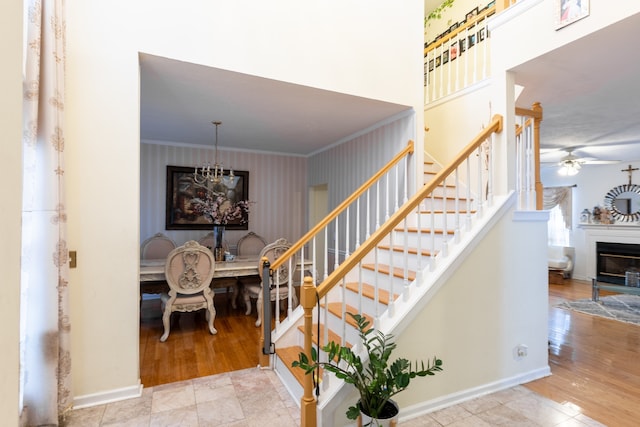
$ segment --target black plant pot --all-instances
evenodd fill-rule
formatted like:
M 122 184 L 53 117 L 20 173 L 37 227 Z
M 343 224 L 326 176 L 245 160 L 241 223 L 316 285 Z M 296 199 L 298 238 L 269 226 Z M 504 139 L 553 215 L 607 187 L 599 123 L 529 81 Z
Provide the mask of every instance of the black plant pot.
M 358 426 L 367 427 L 367 426 L 374 427 L 392 427 L 397 425 L 397 423 L 399 412 L 399 407 L 395 401 L 389 399 L 376 419 L 372 418 L 363 411 L 359 402 L 358 404 L 361 410 L 361 415 L 358 421 Z

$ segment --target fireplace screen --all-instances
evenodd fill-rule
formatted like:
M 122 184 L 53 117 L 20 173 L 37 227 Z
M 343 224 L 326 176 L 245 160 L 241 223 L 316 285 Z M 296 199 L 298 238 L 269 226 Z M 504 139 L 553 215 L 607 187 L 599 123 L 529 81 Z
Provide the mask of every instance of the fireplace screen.
M 596 246 L 597 252 L 597 281 L 623 285 L 625 284 L 625 276 L 627 271 L 640 271 L 640 244 L 625 244 L 619 243 L 597 242 Z

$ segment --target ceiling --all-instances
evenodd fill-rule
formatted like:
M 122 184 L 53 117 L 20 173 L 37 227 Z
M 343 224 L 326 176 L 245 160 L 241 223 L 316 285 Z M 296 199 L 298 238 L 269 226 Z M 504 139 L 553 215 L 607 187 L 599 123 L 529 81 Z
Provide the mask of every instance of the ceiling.
M 246 150 L 308 155 L 410 108 L 405 106 L 188 63 L 150 55 L 142 54 L 140 58 L 141 74 L 141 139 L 203 145 L 213 145 L 215 129 L 211 121 L 220 120 L 219 137 L 220 147 Z M 524 88 L 517 101 L 519 107 L 528 107 L 537 100 L 544 108 L 544 117 L 541 128 L 541 144 L 543 148 L 543 161 L 559 161 L 571 147 L 576 155 L 608 160 L 640 160 L 640 77 L 640 61 L 630 48 L 640 36 L 640 14 L 623 21 L 515 68 L 516 82 Z M 427 5 L 433 2 L 439 4 L 440 0 L 425 0 Z
M 640 59 L 625 47 L 627 40 L 634 40 L 640 37 L 640 13 L 517 67 L 513 70 L 516 74 L 516 83 L 524 88 L 517 101 L 518 106 L 528 108 L 536 101 L 540 101 L 543 108 L 543 120 L 541 124 L 541 146 L 546 148 L 542 154 L 542 161 L 558 161 L 567 154 L 567 150 L 574 149 L 574 154 L 580 157 L 589 157 L 601 160 L 618 160 L 623 161 L 640 160 L 640 77 Z
M 214 121 L 222 121 L 218 131 L 219 146 L 234 149 L 308 155 L 371 126 L 389 117 L 410 109 L 411 107 L 293 84 L 215 68 L 207 67 L 150 55 L 142 54 L 140 58 L 141 78 L 141 139 L 211 146 L 215 139 Z

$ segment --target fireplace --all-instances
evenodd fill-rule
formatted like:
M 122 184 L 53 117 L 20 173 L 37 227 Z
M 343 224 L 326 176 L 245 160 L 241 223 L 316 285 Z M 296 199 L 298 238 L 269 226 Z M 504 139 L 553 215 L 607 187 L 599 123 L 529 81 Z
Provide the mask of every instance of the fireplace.
M 615 243 L 605 242 L 596 242 L 596 254 L 597 272 L 596 277 L 597 281 L 621 285 L 625 285 L 625 271 L 632 270 L 640 271 L 640 244 Z

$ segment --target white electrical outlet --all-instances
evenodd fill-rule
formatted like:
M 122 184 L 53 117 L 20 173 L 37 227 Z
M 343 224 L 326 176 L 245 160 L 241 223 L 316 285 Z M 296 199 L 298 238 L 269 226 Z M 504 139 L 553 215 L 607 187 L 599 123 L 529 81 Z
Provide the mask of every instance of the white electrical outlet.
M 524 358 L 528 355 L 528 348 L 525 344 L 520 344 L 514 348 L 514 357 L 516 360 Z

